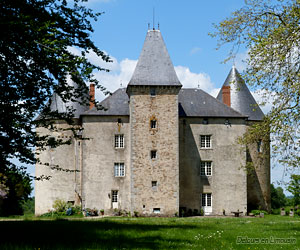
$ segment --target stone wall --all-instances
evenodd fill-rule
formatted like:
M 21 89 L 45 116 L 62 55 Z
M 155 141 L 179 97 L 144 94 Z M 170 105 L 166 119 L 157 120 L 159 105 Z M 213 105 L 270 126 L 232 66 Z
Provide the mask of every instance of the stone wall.
M 267 135 L 265 139 L 261 141 L 260 150 L 258 144 L 254 143 L 247 145 L 248 151 L 247 160 L 250 164 L 248 166 L 247 186 L 248 194 L 248 210 L 250 211 L 253 209 L 262 209 L 270 212 L 271 206 L 271 201 L 270 178 L 270 144 L 269 135 Z M 249 127 L 252 123 L 248 123 Z
M 244 134 L 246 129 L 245 121 L 242 119 L 229 119 L 230 125 L 225 125 L 225 118 L 208 118 L 208 124 L 203 124 L 203 118 L 180 118 L 180 175 L 180 207 L 184 208 L 187 210 L 201 209 L 201 193 L 212 193 L 212 214 L 222 214 L 224 209 L 227 214 L 237 210 L 246 213 L 247 209 L 247 191 L 246 172 L 244 168 L 246 161 L 246 151 L 244 147 L 236 142 L 238 137 Z M 212 161 L 212 176 L 200 176 L 200 161 Z M 212 145 L 211 149 L 200 149 L 200 135 L 211 135 L 211 141 Z
M 110 213 L 113 211 L 112 202 L 112 190 L 118 191 L 118 203 L 116 209 L 120 209 L 130 211 L 130 164 L 129 159 L 130 153 L 129 118 L 128 116 L 83 116 L 83 137 L 90 139 L 84 140 L 82 148 L 83 150 L 82 157 L 83 161 L 82 190 L 83 207 L 90 208 L 104 209 L 106 213 Z M 114 163 L 124 163 L 125 167 L 125 177 L 114 177 Z M 116 149 L 114 144 L 115 134 L 124 134 L 124 148 Z
M 56 139 L 65 141 L 71 139 L 71 145 L 62 145 L 55 148 L 46 147 L 48 148 L 43 151 L 37 150 L 37 156 L 43 164 L 36 164 L 35 173 L 36 177 L 43 176 L 50 176 L 50 180 L 35 181 L 35 214 L 38 215 L 48 212 L 52 207 L 53 203 L 56 199 L 60 199 L 74 203 L 76 200 L 75 185 L 76 177 L 76 173 L 72 172 L 60 171 L 52 168 L 58 166 L 60 168 L 67 170 L 75 170 L 77 165 L 78 158 L 78 154 L 76 153 L 77 143 L 73 137 L 72 131 L 64 130 L 70 127 L 64 122 L 60 121 L 56 121 L 55 124 L 59 131 L 52 131 L 41 127 L 37 128 L 37 132 L 41 135 L 49 135 L 56 138 Z M 49 164 L 49 166 L 45 166 L 44 164 Z
M 131 147 L 131 197 L 132 210 L 145 215 L 150 215 L 154 213 L 158 213 L 171 216 L 178 212 L 179 204 L 179 146 L 178 142 L 179 138 L 178 131 L 178 88 L 166 87 L 156 87 L 156 96 L 150 96 L 150 87 L 131 87 L 130 91 Z M 157 120 L 157 128 L 153 129 L 150 124 L 152 119 Z M 156 150 L 157 154 L 156 159 L 151 159 L 151 151 Z

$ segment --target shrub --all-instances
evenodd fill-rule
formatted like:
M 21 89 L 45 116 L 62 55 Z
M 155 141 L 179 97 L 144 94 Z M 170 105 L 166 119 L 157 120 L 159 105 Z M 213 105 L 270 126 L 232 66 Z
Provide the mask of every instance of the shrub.
M 280 209 L 279 208 L 277 209 L 272 209 L 271 213 L 275 215 L 280 215 Z
M 260 213 L 264 213 L 264 215 L 268 215 L 268 212 L 264 210 L 252 210 L 251 213 L 253 213 L 255 215 L 260 215 Z
M 56 212 L 64 212 L 66 211 L 68 207 L 67 206 L 67 202 L 63 201 L 65 200 L 58 199 L 56 200 L 55 200 L 53 204 L 53 208 L 55 211 Z

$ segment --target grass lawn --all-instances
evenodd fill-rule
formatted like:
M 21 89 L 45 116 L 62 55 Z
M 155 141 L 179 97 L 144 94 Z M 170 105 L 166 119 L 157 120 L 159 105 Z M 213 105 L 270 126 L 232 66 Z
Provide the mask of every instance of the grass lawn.
M 284 217 L 272 215 L 268 215 L 263 218 L 234 218 L 230 217 L 210 218 L 205 217 L 183 218 L 113 218 L 91 219 L 80 218 L 71 220 L 63 219 L 54 219 L 50 220 L 42 219 L 33 219 L 9 221 L 0 221 L 0 249 L 273 249 L 300 249 L 300 217 L 291 218 L 287 216 Z M 266 244 L 262 243 L 258 244 L 237 244 L 238 236 L 242 236 L 244 241 L 246 240 L 250 241 L 257 237 L 260 242 L 266 239 L 273 241 L 278 238 L 282 238 L 286 239 L 291 238 L 296 239 L 295 243 L 283 244 L 276 243 Z

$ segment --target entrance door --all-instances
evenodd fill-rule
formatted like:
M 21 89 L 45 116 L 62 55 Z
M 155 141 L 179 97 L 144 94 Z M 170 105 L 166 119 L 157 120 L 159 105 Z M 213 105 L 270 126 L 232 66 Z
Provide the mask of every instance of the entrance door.
M 203 211 L 204 209 L 204 215 L 210 215 L 212 212 L 212 194 L 210 193 L 204 193 L 206 194 L 202 194 L 202 200 L 201 198 L 202 204 L 201 204 Z
M 112 208 L 114 209 L 118 209 L 118 191 L 117 190 L 113 190 L 112 193 Z

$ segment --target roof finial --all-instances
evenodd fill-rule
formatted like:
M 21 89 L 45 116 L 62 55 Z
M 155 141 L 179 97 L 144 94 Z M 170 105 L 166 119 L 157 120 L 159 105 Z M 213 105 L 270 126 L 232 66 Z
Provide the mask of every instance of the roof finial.
M 198 81 L 198 87 L 196 88 L 200 89 L 200 83 Z
M 155 30 L 155 7 L 153 7 L 153 30 Z
M 150 30 L 150 23 L 148 23 L 148 30 Z
M 120 80 L 120 86 L 122 89 L 122 80 Z
M 158 21 L 158 30 L 160 30 L 160 26 Z
M 232 68 L 235 68 L 235 57 L 233 57 L 232 61 L 233 59 L 233 64 Z

